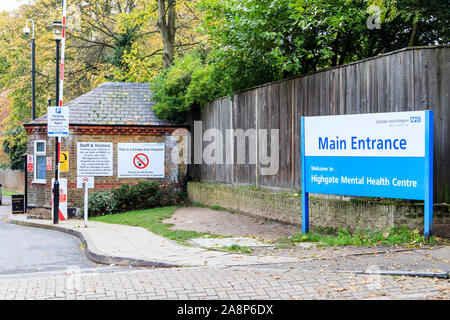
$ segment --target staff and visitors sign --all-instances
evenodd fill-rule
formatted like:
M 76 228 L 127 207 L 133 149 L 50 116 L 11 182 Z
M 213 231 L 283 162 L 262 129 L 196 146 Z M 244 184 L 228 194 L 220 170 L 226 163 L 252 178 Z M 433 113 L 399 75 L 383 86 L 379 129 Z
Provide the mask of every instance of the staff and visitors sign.
M 305 234 L 309 230 L 308 193 L 312 193 L 380 197 L 425 200 L 425 235 L 429 237 L 432 220 L 433 192 L 432 186 L 433 136 L 433 111 L 428 111 L 366 114 L 335 116 L 301 117 L 302 143 L 302 229 Z
M 113 176 L 113 142 L 77 142 L 77 176 L 87 177 L 92 176 Z
M 118 178 L 164 178 L 164 143 L 118 143 Z

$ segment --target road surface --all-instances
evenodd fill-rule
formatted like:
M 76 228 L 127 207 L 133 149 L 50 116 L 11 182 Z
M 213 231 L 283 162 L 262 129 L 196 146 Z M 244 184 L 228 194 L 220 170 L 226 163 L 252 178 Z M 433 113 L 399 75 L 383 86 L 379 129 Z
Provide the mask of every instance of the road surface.
M 58 271 L 76 268 L 91 268 L 99 266 L 88 259 L 81 245 L 81 241 L 72 235 L 54 231 L 15 225 L 6 222 L 11 210 L 11 197 L 3 197 L 3 202 L 0 208 L 0 275 L 30 273 L 49 271 Z

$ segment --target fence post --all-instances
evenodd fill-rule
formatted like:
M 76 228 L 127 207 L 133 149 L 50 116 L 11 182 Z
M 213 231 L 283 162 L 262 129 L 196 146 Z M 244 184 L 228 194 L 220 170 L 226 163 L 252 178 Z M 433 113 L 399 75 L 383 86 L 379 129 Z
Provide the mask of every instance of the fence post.
M 256 87 L 255 92 L 255 122 L 256 142 L 256 149 L 255 147 L 256 152 L 256 156 L 255 173 L 255 184 L 257 188 L 259 184 L 258 182 L 258 178 L 259 158 L 259 141 L 258 122 L 258 90 Z

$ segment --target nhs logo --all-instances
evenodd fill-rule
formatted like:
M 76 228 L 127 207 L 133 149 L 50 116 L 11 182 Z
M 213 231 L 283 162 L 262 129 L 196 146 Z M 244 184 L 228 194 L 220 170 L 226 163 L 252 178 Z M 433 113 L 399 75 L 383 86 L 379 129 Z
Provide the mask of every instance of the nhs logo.
M 413 116 L 415 117 L 410 117 L 410 122 L 413 123 L 420 123 L 421 121 L 421 117 L 419 116 Z

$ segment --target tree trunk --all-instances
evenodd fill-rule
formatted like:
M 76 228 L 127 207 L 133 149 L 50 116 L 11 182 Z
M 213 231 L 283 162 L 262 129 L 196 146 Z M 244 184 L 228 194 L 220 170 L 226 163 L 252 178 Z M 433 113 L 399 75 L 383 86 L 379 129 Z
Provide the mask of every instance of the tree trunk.
M 350 47 L 352 40 L 353 35 L 351 34 L 347 34 L 344 47 L 340 56 L 339 61 L 339 65 L 341 65 L 345 63 L 345 59 Z
M 157 25 L 160 32 L 161 37 L 163 45 L 163 60 L 165 68 L 169 67 L 173 62 L 175 51 L 175 36 L 176 30 L 175 26 L 176 20 L 176 12 L 175 10 L 176 0 L 157 0 L 158 10 L 158 20 Z
M 418 23 L 416 20 L 413 24 L 413 27 L 411 35 L 409 41 L 408 45 L 409 47 L 414 46 L 415 42 L 416 35 L 418 30 Z
M 334 38 L 333 45 L 332 44 L 334 54 L 331 60 L 331 67 L 337 66 L 338 60 L 339 45 L 340 39 L 340 31 L 339 29 L 335 39 Z

